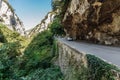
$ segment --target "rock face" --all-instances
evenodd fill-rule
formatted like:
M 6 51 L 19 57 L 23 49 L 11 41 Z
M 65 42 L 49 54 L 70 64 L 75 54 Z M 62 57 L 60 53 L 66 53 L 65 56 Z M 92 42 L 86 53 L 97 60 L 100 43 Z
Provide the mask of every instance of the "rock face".
M 110 45 L 113 44 L 119 44 L 120 46 L 120 0 L 71 0 L 68 5 L 69 5 L 66 10 L 65 14 L 64 15 L 63 21 L 62 21 L 64 26 L 66 30 L 65 30 L 67 34 L 71 37 L 75 39 L 79 39 L 93 41 L 98 43 Z
M 15 14 L 14 10 L 11 6 L 7 1 L 8 0 L 0 0 L 0 23 L 4 24 L 5 25 L 10 29 L 18 32 L 22 35 L 25 35 L 25 29 L 22 27 L 24 26 L 22 22 L 20 21 L 19 17 Z
M 39 33 L 43 31 L 48 29 L 50 22 L 51 24 L 54 18 L 57 13 L 55 12 L 49 12 L 41 22 L 41 23 L 36 26 L 36 27 L 31 30 L 28 31 L 28 35 L 31 36 L 36 33 Z

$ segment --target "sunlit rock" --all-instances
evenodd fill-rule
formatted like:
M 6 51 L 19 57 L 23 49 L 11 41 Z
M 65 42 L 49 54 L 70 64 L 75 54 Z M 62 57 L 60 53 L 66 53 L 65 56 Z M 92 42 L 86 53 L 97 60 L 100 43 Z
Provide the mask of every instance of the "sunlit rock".
M 36 33 L 39 33 L 48 29 L 49 25 L 52 23 L 54 18 L 56 14 L 56 12 L 49 12 L 45 17 L 40 23 L 41 24 L 39 24 L 34 28 L 28 32 L 28 35 L 31 36 Z
M 18 32 L 22 35 L 25 35 L 25 31 L 24 26 L 20 19 L 19 18 L 15 13 L 13 8 L 11 6 L 7 1 L 8 0 L 0 0 L 0 23 L 4 24 L 10 29 Z

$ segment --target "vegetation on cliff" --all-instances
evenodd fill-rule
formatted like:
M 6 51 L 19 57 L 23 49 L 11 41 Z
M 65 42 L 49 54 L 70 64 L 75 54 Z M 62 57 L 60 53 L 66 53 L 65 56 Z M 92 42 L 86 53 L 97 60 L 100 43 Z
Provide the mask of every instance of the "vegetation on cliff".
M 51 25 L 50 24 L 50 29 L 52 33 L 56 36 L 59 36 L 57 35 L 61 36 L 65 34 L 64 29 L 61 23 L 61 21 L 59 17 L 56 17 L 53 21 Z
M 115 77 L 117 73 L 117 71 L 120 72 L 120 70 L 115 66 L 104 61 L 97 57 L 93 55 L 88 54 L 86 55 L 88 63 L 88 66 L 89 70 L 88 68 L 89 76 L 88 78 L 91 78 L 93 80 L 97 79 L 98 80 L 116 80 Z
M 27 40 L 27 43 L 25 41 L 26 41 L 26 38 L 21 36 L 16 32 L 9 30 L 6 26 L 2 25 L 0 25 L 0 44 L 1 42 L 0 49 L 0 80 L 8 80 L 12 79 L 17 80 L 49 80 L 62 80 L 62 74 L 58 66 L 53 65 L 51 61 L 54 56 L 53 55 L 52 47 L 53 45 L 53 33 L 49 30 L 47 30 L 43 32 L 36 35 L 35 37 L 31 38 L 33 40 Z
M 63 31 L 63 29 L 61 25 L 60 20 L 56 18 L 49 26 L 50 29 L 34 35 L 32 35 L 32 37 L 28 39 L 22 36 L 18 33 L 14 31 L 9 30 L 6 26 L 1 24 L 0 27 L 0 80 L 8 80 L 12 79 L 17 80 L 63 80 L 63 76 L 58 66 L 55 66 L 51 61 L 54 56 L 55 53 L 54 52 L 53 45 L 56 45 L 52 42 L 54 42 L 54 35 L 62 35 Z
M 68 70 L 69 70 L 68 76 L 64 76 L 61 72 L 60 68 L 53 63 L 59 55 L 57 54 L 59 50 L 54 38 L 54 36 L 62 36 L 65 34 L 64 30 L 65 26 L 67 31 L 68 27 L 70 30 L 75 29 L 79 30 L 75 27 L 80 27 L 80 29 L 84 30 L 80 33 L 83 34 L 87 31 L 86 27 L 84 26 L 84 28 L 82 27 L 87 23 L 83 21 L 82 25 L 78 22 L 78 23 L 73 21 L 77 20 L 75 21 L 80 21 L 81 20 L 77 18 L 80 18 L 77 13 L 74 15 L 67 15 L 65 22 L 64 21 L 65 25 L 63 27 L 62 23 L 64 17 L 69 5 L 71 1 L 72 0 L 53 0 L 52 4 L 53 10 L 53 11 L 58 9 L 60 12 L 54 18 L 53 22 L 48 25 L 49 26 L 48 29 L 36 34 L 32 35 L 32 37 L 28 39 L 28 38 L 22 36 L 18 33 L 14 31 L 9 30 L 5 25 L 0 24 L 0 80 L 114 80 L 114 76 L 113 75 L 112 70 L 119 71 L 115 66 L 111 65 L 96 57 L 92 55 L 87 55 L 83 58 L 86 58 L 87 66 L 84 67 L 83 62 L 79 62 L 80 61 L 72 58 L 76 57 L 73 55 L 68 57 L 66 53 L 64 56 L 70 59 L 69 64 Z M 76 36 L 78 31 L 72 36 Z M 86 33 L 85 35 L 81 36 L 83 38 L 87 38 L 85 37 Z M 76 28 L 71 28 L 70 26 L 72 26 Z M 68 63 L 68 59 L 67 61 L 65 57 L 64 60 L 65 59 Z M 69 54 L 75 54 L 73 53 L 69 52 L 71 53 Z M 79 10 L 79 6 L 78 4 L 78 8 Z M 69 22 L 70 20 L 71 22 L 71 23 Z M 77 64 L 78 61 L 79 64 Z M 88 36 L 89 37 L 91 34 Z

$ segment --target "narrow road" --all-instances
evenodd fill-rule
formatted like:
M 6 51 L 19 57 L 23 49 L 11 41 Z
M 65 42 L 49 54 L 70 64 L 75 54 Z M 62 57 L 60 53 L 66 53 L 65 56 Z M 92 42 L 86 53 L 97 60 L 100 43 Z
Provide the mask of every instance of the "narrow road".
M 103 59 L 104 60 L 108 62 L 118 66 L 119 68 L 120 66 L 120 47 L 113 47 L 100 45 L 88 43 L 81 42 L 69 41 L 68 41 L 64 38 L 57 38 L 59 41 L 77 50 L 81 52 L 83 52 L 87 54 L 91 54 Z

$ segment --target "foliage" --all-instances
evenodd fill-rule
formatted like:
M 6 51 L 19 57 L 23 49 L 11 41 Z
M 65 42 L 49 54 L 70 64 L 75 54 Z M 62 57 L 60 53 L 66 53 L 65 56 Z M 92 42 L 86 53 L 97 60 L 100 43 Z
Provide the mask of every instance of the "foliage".
M 65 11 L 69 4 L 71 0 L 52 0 L 52 10 L 54 11 L 58 9 L 62 11 Z
M 52 53 L 51 52 L 52 47 L 53 43 L 53 37 L 52 33 L 48 30 L 45 31 L 36 35 L 26 49 L 24 53 L 25 53 L 25 65 L 22 66 L 24 66 L 24 70 L 26 73 L 24 74 L 28 76 L 26 76 L 27 79 L 25 80 L 34 80 L 32 79 L 37 80 L 60 80 L 61 76 L 62 76 L 60 70 L 57 68 L 52 66 L 51 60 L 53 57 Z M 52 76 L 50 75 L 52 72 Z M 40 75 L 41 73 L 41 77 Z
M 51 56 L 50 51 L 51 53 L 51 48 L 53 41 L 52 43 L 53 39 L 51 32 L 47 31 L 45 31 L 35 36 L 35 38 L 33 38 L 33 39 L 26 49 L 24 53 L 25 53 L 25 57 L 27 58 L 27 62 L 26 60 L 27 64 L 25 65 L 27 69 L 31 69 L 29 68 L 34 67 L 36 68 L 36 66 L 42 64 L 43 63 L 44 65 L 44 60 L 50 59 L 48 58 Z M 49 64 L 49 61 L 48 62 Z
M 20 36 L 20 34 L 7 28 L 5 25 L 0 24 L 0 42 L 2 43 L 0 47 L 0 80 L 63 80 L 62 78 L 63 76 L 59 68 L 59 67 L 54 66 L 51 62 L 52 58 L 53 58 L 55 53 L 52 52 L 54 38 L 53 40 L 53 34 L 61 34 L 60 30 L 62 31 L 62 27 L 60 24 L 60 21 L 56 19 L 52 25 L 52 29 L 51 30 L 47 30 L 43 32 L 38 34 L 31 40 L 27 39 L 24 37 Z M 8 5 L 12 12 L 14 12 L 13 8 L 4 0 L 7 4 Z M 55 31 L 57 30 L 58 30 L 57 33 Z M 50 31 L 54 31 L 52 32 Z
M 53 40 L 52 33 L 49 31 L 44 31 L 44 32 L 37 34 L 33 39 L 27 48 L 26 47 L 25 54 L 29 54 L 32 53 L 33 54 L 37 52 L 35 51 L 41 52 L 42 50 L 43 49 L 47 47 L 49 48 L 49 46 L 51 46 L 53 42 Z
M 68 7 L 70 2 L 72 1 L 70 0 L 62 0 L 63 5 L 61 6 L 62 8 L 62 13 L 65 13 L 67 9 L 67 7 Z
M 7 80 L 11 78 L 11 79 L 15 77 L 14 70 L 13 66 L 17 65 L 15 64 L 17 60 L 17 56 L 19 56 L 21 54 L 19 48 L 20 48 L 20 44 L 17 42 L 13 42 L 15 43 L 4 43 L 0 48 L 0 80 Z
M 53 22 L 50 26 L 50 28 L 51 32 L 55 35 L 60 35 L 64 34 L 64 30 L 60 20 L 60 18 L 55 18 Z
M 21 59 L 20 58 L 21 54 L 22 56 L 22 51 L 24 51 L 20 49 L 24 49 L 27 45 L 26 45 L 28 41 L 24 41 L 27 39 L 25 37 L 21 36 L 20 35 L 20 34 L 14 31 L 12 31 L 5 26 L 6 25 L 0 24 L 0 42 L 1 40 L 0 49 L 0 67 L 1 65 L 0 70 L 0 80 L 6 80 L 15 79 L 17 77 L 17 79 L 15 80 L 19 80 L 19 78 L 16 76 L 19 76 L 20 73 L 21 75 L 18 65 L 20 66 L 19 62 L 20 63 L 22 63 Z M 17 59 L 19 58 L 20 60 Z
M 30 74 L 26 77 L 26 80 L 64 80 L 62 78 L 62 74 L 59 68 L 60 67 L 54 67 L 56 66 L 45 69 L 40 69 L 40 68 L 36 70 Z
M 71 0 L 52 0 L 52 7 L 53 11 L 57 11 L 57 15 L 55 16 L 54 20 L 50 26 L 51 32 L 55 35 L 64 35 L 65 34 L 64 29 L 64 28 L 61 22 L 62 22 L 64 15 Z M 58 14 L 58 12 L 59 12 L 59 13 Z
M 114 66 L 105 62 L 102 60 L 92 55 L 87 54 L 87 56 L 86 54 L 88 61 L 87 59 L 88 63 L 88 67 L 90 71 L 89 70 L 90 74 L 91 75 L 89 75 L 92 80 L 97 80 L 95 79 L 99 80 L 103 80 L 102 79 L 104 76 L 105 80 L 114 80 L 113 75 L 111 71 L 111 70 L 115 70 L 118 71 L 118 69 Z
M 8 42 L 12 42 L 17 41 L 17 40 L 20 36 L 20 34 L 7 28 L 5 25 L 0 24 L 0 31 L 4 36 Z
M 18 42 L 14 42 L 12 43 L 7 43 L 3 44 L 0 48 L 0 54 L 4 54 L 2 53 L 7 54 L 9 54 L 11 57 L 13 53 L 14 56 L 15 53 L 20 53 L 19 48 L 20 50 L 20 43 Z M 16 54 L 16 55 L 17 55 L 18 54 Z
M 63 1 L 57 0 L 52 0 L 52 9 L 55 10 L 61 7 L 61 2 Z
M 64 15 L 68 7 L 70 2 L 72 1 L 70 0 L 52 0 L 52 10 L 54 11 L 59 10 L 59 11 L 58 15 L 63 18 Z
M 24 55 L 22 55 L 21 49 L 22 45 L 20 44 L 25 43 L 24 40 L 19 34 L 8 29 L 3 25 L 2 26 L 1 24 L 0 29 L 2 33 L 8 41 L 8 42 L 3 43 L 3 44 L 0 48 L 0 80 L 33 80 L 47 80 L 45 79 L 52 80 L 62 80 L 62 76 L 61 72 L 59 68 L 52 65 L 51 60 L 53 57 L 51 50 L 52 49 L 53 41 L 53 34 L 48 30 L 38 34 L 39 35 L 36 35 L 30 43 L 29 45 L 25 45 L 26 48 L 24 52 Z M 39 75 L 40 73 L 41 75 L 41 76 Z M 26 47 L 27 46 L 29 47 Z
M 0 29 L 0 42 L 3 43 L 7 42 L 7 41 L 4 36 L 2 31 Z
M 31 40 L 29 40 L 26 38 L 20 35 L 18 32 L 14 31 L 11 30 L 6 27 L 5 25 L 1 24 L 0 25 L 0 41 L 5 42 L 18 42 L 16 41 L 20 42 L 20 43 L 22 47 L 21 46 L 21 51 L 23 51 L 26 47 L 30 41 Z

